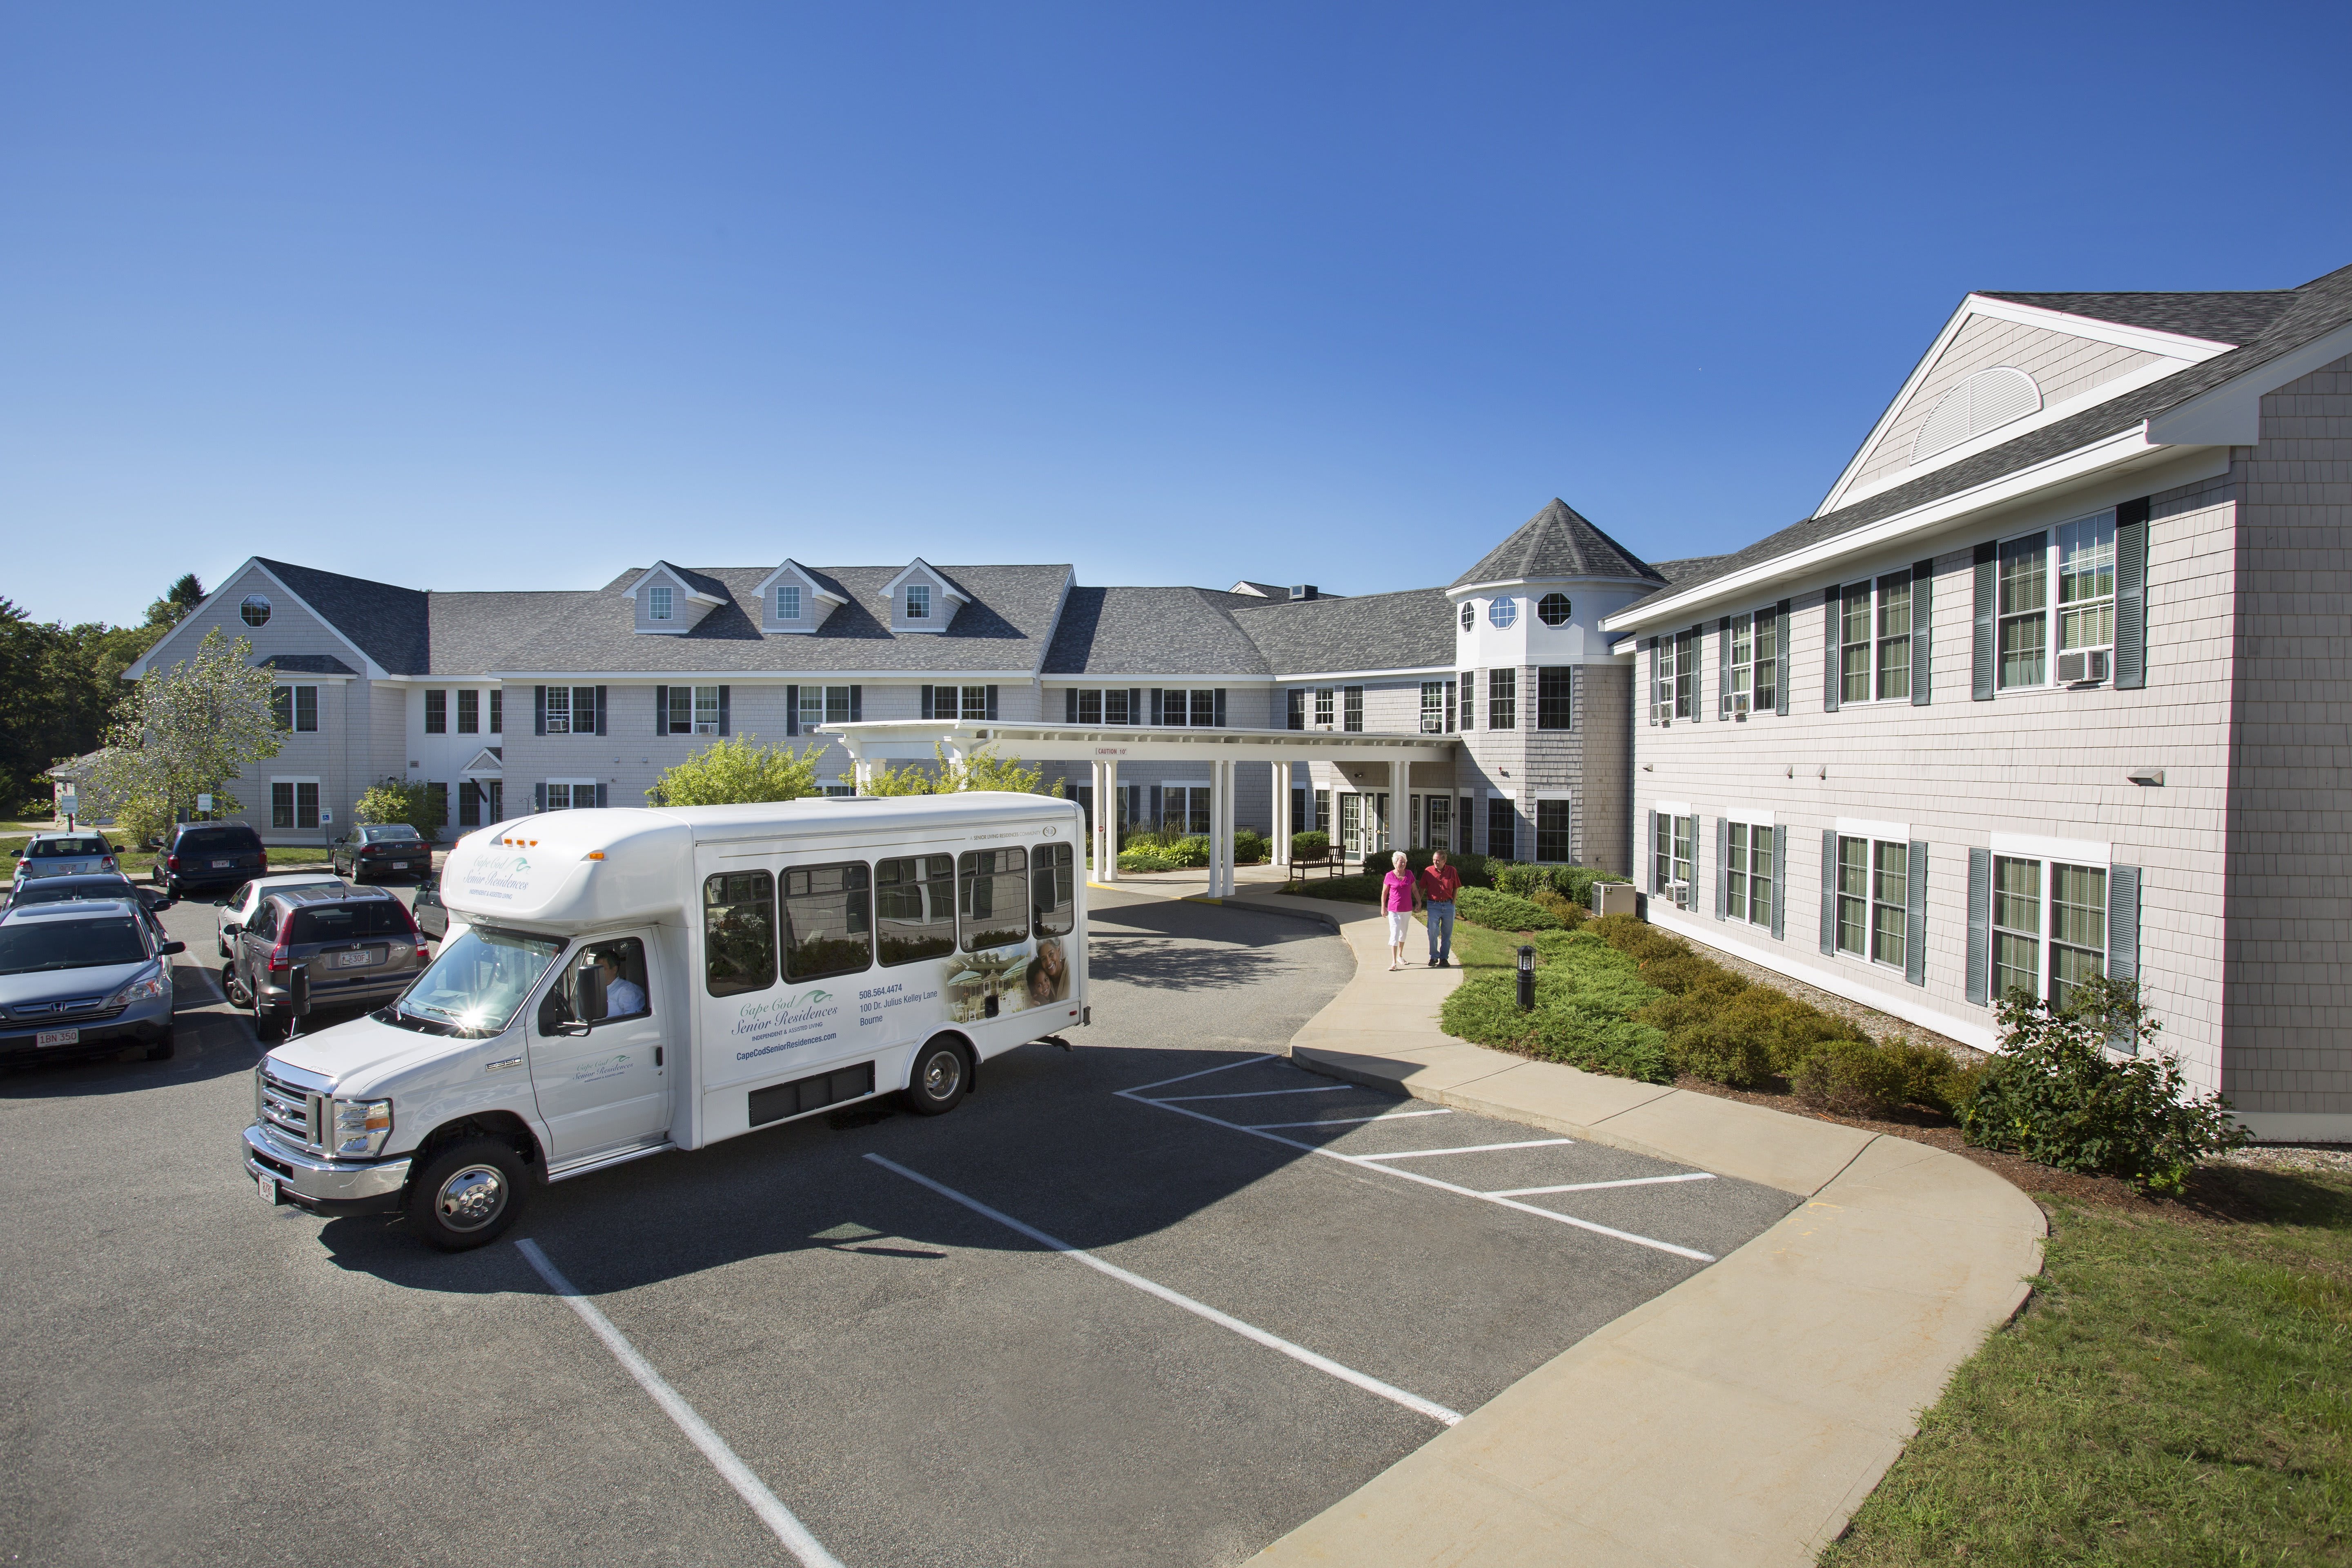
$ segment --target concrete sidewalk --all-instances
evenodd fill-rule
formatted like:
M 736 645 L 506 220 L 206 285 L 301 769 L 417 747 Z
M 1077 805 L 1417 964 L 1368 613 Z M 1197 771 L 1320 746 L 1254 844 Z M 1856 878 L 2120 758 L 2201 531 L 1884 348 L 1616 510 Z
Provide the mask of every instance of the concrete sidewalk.
M 1811 1563 L 1898 1455 L 1957 1366 L 2018 1309 L 2041 1265 L 2043 1215 L 2021 1192 L 1971 1162 L 1928 1146 L 1689 1091 L 1589 1074 L 1470 1045 L 1440 1033 L 1437 1011 L 1463 974 L 1421 967 L 1426 942 L 1416 928 L 1406 972 L 1390 973 L 1383 928 L 1372 908 L 1244 891 L 1226 901 L 1324 917 L 1339 929 L 1357 956 L 1357 976 L 1292 1039 L 1296 1060 L 1329 1075 L 1777 1187 L 1808 1201 L 1749 1244 L 1580 1342 L 1253 1560 L 1274 1568 L 1293 1565 L 1681 1564 L 1750 1568 Z

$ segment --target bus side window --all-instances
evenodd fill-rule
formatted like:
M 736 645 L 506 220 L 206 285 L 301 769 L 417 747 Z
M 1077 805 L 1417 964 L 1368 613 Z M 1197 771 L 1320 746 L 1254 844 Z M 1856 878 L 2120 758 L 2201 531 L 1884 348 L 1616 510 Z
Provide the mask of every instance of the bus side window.
M 872 963 L 872 928 L 868 868 L 862 862 L 789 868 L 784 873 L 784 965 L 787 979 L 795 982 L 863 971 Z
M 767 871 L 723 873 L 705 879 L 704 906 L 707 991 L 714 997 L 766 990 L 775 980 L 775 909 L 773 879 Z
M 959 912 L 962 950 L 971 952 L 1019 943 L 1026 940 L 1024 915 L 1027 900 L 1027 856 L 1020 847 L 984 851 L 969 851 L 961 855 L 959 868 Z
M 887 966 L 950 955 L 955 951 L 954 864 L 952 856 L 941 854 L 880 860 L 875 866 L 875 901 L 881 964 Z
M 1072 929 L 1074 915 L 1074 847 L 1066 842 L 1041 845 L 1034 852 L 1032 889 L 1034 934 L 1042 937 L 1066 935 Z

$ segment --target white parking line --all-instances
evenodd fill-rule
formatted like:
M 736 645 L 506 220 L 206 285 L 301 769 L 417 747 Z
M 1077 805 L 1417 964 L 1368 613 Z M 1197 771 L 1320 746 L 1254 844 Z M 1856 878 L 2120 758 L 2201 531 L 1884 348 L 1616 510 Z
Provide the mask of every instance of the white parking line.
M 1323 1356 L 1111 1263 L 1041 1231 L 877 1153 L 868 1152 L 864 1157 L 1054 1251 L 1061 1253 L 1100 1272 L 1329 1375 L 1453 1427 L 1462 1420 L 1459 1413 Z
M 1588 1191 L 1653 1184 L 1682 1183 L 1717 1179 L 1713 1173 L 1701 1172 L 1667 1175 L 1494 1191 L 1486 1195 L 1498 1197 L 1512 1197 Z
M 515 1244 L 535 1272 L 590 1327 L 635 1380 L 710 1462 L 803 1568 L 844 1568 L 838 1560 L 831 1554 L 683 1398 L 677 1394 L 612 1322 L 574 1288 L 532 1240 L 520 1238 Z
M 1338 1118 L 1271 1124 L 1251 1124 L 1253 1130 L 1344 1126 L 1430 1116 L 1452 1114 L 1450 1108 L 1427 1110 L 1391 1112 L 1368 1117 Z
M 1271 1052 L 1240 1058 L 1211 1068 L 1116 1092 L 1139 1097 L 1143 1091 L 1229 1070 L 1241 1067 L 1275 1059 Z
M 1394 1152 L 1390 1153 L 1352 1155 L 1360 1161 L 1386 1161 L 1571 1144 L 1575 1141 L 1566 1138 L 1549 1139 L 1425 1150 Z
M 1260 1091 L 1245 1091 L 1232 1093 L 1156 1098 L 1151 1103 L 1263 1098 L 1297 1094 L 1325 1092 L 1341 1092 L 1355 1089 L 1354 1085 L 1342 1083 Z
M 1121 1096 L 1218 1126 L 1348 1163 L 1359 1169 L 1381 1172 L 1396 1178 L 1486 1202 L 1535 1216 L 1703 1263 L 1716 1262 L 1715 1255 L 1604 1226 L 1509 1198 L 1488 1194 L 1394 1167 L 1391 1163 L 1344 1153 L 1244 1124 L 1234 1123 L 1196 1110 L 1144 1098 L 1130 1091 L 1114 1091 Z

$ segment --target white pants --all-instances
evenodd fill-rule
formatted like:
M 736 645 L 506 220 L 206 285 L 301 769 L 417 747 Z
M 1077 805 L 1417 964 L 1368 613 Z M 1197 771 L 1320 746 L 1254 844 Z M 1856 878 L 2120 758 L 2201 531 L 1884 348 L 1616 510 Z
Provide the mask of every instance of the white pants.
M 1408 910 L 1388 910 L 1389 942 L 1393 946 L 1403 943 L 1412 931 L 1412 913 Z

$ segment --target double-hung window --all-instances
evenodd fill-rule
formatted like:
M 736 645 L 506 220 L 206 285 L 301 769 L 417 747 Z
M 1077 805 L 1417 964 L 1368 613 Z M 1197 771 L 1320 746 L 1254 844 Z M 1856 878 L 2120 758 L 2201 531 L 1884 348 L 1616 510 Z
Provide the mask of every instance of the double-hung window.
M 1487 677 L 1487 695 L 1488 729 L 1493 730 L 1510 730 L 1516 728 L 1516 669 L 1503 668 L 1489 671 Z
M 424 694 L 424 727 L 425 734 L 447 733 L 447 692 L 445 689 L 427 689 Z
M 488 694 L 489 703 L 488 732 L 495 734 L 502 734 L 502 718 L 503 692 L 501 688 L 492 688 Z
M 1775 611 L 1764 611 L 1733 616 L 1730 623 L 1723 712 L 1726 719 L 1753 711 L 1771 711 L 1777 709 L 1780 679 L 1779 616 Z
M 480 692 L 469 689 L 457 690 L 457 732 L 469 734 L 479 732 L 479 718 Z
M 1332 728 L 1334 721 L 1334 688 L 1318 688 L 1314 695 L 1314 721 L 1316 727 L 1327 731 Z
M 299 732 L 314 732 L 319 730 L 318 687 L 314 685 L 274 686 L 272 692 L 272 715 L 277 729 Z
M 1293 689 L 1286 690 L 1286 726 L 1288 730 L 1303 731 L 1307 726 L 1307 689 Z
M 801 706 L 801 725 L 804 730 L 826 723 L 847 723 L 851 717 L 851 688 L 847 686 L 825 686 L 803 685 L 799 688 Z
M 674 618 L 673 589 L 667 584 L 656 584 L 648 590 L 648 619 L 655 622 L 668 622 Z
M 713 685 L 692 687 L 692 732 L 700 735 L 715 735 L 719 733 L 720 721 L 719 687 Z
M 2049 534 L 2039 532 L 2002 543 L 1999 550 L 1997 572 L 1998 651 L 1997 667 L 2000 689 L 2042 686 L 2047 680 Z
M 1538 799 L 1536 805 L 1536 841 L 1535 860 L 1541 862 L 1565 863 L 1572 861 L 1572 802 L 1566 799 Z M 1444 797 L 1432 797 L 1433 805 Z
M 546 689 L 546 719 L 545 732 L 551 735 L 571 733 L 572 715 L 572 688 L 551 686 Z
M 1103 723 L 1103 692 L 1098 689 L 1080 689 L 1077 698 L 1077 716 L 1079 723 L 1091 725 Z
M 1899 968 L 1906 964 L 1908 923 L 1909 848 L 1907 842 L 1840 837 L 1837 841 L 1836 951 Z
M 1843 587 L 1840 625 L 1840 705 L 1909 699 L 1911 688 L 1912 582 L 1908 570 Z
M 272 782 L 272 826 L 282 829 L 314 828 L 319 826 L 319 784 L 314 781 L 277 780 Z
M 1361 732 L 1364 728 L 1363 688 L 1360 685 L 1344 688 L 1343 732 Z
M 2001 543 L 1998 554 L 1998 687 L 2004 689 L 2056 685 L 2103 684 L 2112 677 L 2116 612 L 2116 534 L 2114 511 L 2107 510 Z
M 1445 684 L 1441 681 L 1423 681 L 1421 687 L 1420 731 L 1423 734 L 1440 734 L 1447 732 L 1445 690 Z
M 1573 667 L 1538 667 L 1537 695 L 1537 728 L 1540 731 L 1568 731 L 1573 729 Z
M 792 621 L 800 619 L 802 589 L 797 584 L 781 584 L 776 588 L 775 616 L 778 621 Z
M 1774 869 L 1774 826 L 1735 821 L 1727 824 L 1726 889 L 1726 913 L 1728 919 L 1765 927 L 1770 927 Z
M 1993 864 L 1992 935 L 1993 994 L 1997 999 L 2016 989 L 2063 1007 L 2085 980 L 2104 973 L 2107 935 L 2107 868 L 1997 856 Z
M 1460 674 L 1459 721 L 1461 730 L 1465 733 L 1475 730 L 1476 672 L 1465 670 Z
M 1664 722 L 1695 718 L 1698 662 L 1697 637 L 1692 632 L 1659 637 L 1653 648 L 1654 680 L 1652 701 L 1652 722 Z
M 1689 907 L 1693 901 L 1695 877 L 1694 859 L 1698 817 L 1660 813 L 1654 815 L 1653 854 L 1653 889 L 1655 894 L 1665 897 L 1677 906 Z
M 928 584 L 909 584 L 905 590 L 905 616 L 908 620 L 928 620 L 930 615 L 930 589 Z

